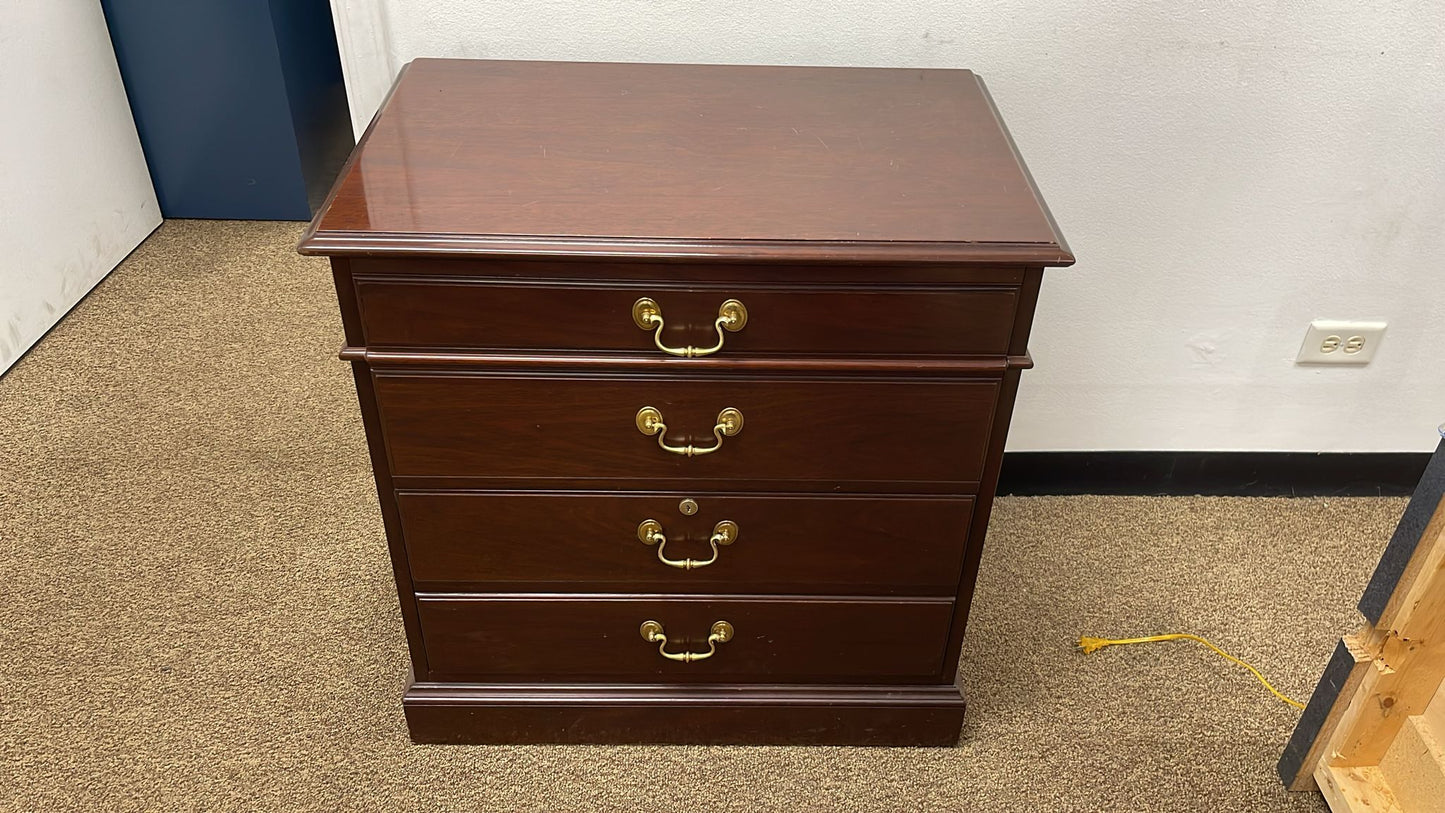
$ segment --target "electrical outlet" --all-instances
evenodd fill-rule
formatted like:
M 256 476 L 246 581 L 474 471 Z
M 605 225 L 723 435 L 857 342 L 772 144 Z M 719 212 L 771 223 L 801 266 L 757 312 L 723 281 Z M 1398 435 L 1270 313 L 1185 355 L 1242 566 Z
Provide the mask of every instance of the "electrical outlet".
M 1317 320 L 1311 322 L 1297 357 L 1297 363 L 1359 365 L 1367 364 L 1373 357 L 1381 341 L 1387 326 L 1387 322 L 1365 321 Z

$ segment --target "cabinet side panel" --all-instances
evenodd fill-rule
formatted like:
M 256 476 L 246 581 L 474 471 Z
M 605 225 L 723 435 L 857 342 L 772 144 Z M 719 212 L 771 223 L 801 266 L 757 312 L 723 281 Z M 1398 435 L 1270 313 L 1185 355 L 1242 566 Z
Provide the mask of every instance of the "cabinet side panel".
M 1009 344 L 1008 355 L 1013 356 L 1022 356 L 1028 353 L 1028 341 L 1035 312 L 1043 274 L 1043 267 L 1033 267 L 1025 270 L 1014 320 L 1014 325 Z
M 1005 373 L 994 413 L 983 473 L 980 479 L 955 609 L 955 617 L 950 633 L 942 678 L 950 680 L 956 676 L 967 621 L 1000 472 L 1019 381 L 1022 370 L 1015 368 Z M 1043 267 L 1031 267 L 1024 270 L 1024 278 L 1009 347 L 1010 356 L 1025 356 L 1028 352 L 1028 341 L 1043 274 Z
M 351 363 L 382 515 L 409 651 L 413 674 L 417 680 L 425 680 L 429 672 L 418 619 L 416 602 L 388 460 L 382 436 L 370 368 L 363 360 Z M 356 297 L 348 260 L 338 258 L 332 260 L 334 279 L 348 345 L 357 346 L 361 341 L 361 329 Z
M 964 632 L 972 599 L 1002 461 L 1002 456 L 1021 372 L 1016 368 L 1005 373 L 995 410 L 984 470 L 976 498 L 975 511 L 971 524 L 953 620 L 946 651 L 942 677 L 947 681 L 955 676 L 960 658 Z

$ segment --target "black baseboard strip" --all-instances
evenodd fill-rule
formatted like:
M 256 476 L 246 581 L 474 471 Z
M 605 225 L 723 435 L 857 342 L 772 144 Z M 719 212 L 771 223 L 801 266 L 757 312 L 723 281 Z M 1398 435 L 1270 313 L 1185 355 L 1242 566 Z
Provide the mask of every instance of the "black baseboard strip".
M 1424 472 L 1431 453 L 1185 452 L 1011 452 L 1004 455 L 998 494 L 1021 496 L 1059 495 L 1250 496 L 1410 496 Z

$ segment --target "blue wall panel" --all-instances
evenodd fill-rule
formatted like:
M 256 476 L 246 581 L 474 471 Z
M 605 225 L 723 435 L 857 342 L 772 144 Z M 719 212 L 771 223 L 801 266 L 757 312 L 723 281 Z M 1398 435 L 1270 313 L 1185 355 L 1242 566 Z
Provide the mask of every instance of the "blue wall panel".
M 177 0 L 101 0 L 163 215 L 173 218 L 308 219 L 337 172 L 350 145 L 350 129 L 334 32 L 327 0 L 217 0 L 200 3 Z

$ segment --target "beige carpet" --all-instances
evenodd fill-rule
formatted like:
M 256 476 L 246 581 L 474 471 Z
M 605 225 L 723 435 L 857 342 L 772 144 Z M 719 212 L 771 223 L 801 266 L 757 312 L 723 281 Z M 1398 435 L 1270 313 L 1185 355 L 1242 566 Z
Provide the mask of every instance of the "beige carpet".
M 0 808 L 8 810 L 701 810 L 982 810 L 1321 810 L 1319 795 L 1286 795 L 1273 774 L 1275 761 L 1297 713 L 1271 697 L 1246 674 L 1192 643 L 1116 648 L 1085 657 L 1070 648 L 1078 633 L 1118 635 L 1180 630 L 1202 633 L 1259 665 L 1287 692 L 1307 696 L 1337 637 L 1353 625 L 1352 606 L 1405 503 L 1397 499 L 1040 498 L 1002 500 L 996 513 L 961 672 L 972 708 L 957 749 L 578 747 L 417 747 L 407 740 L 399 700 L 408 667 L 349 370 L 334 357 L 342 339 L 326 262 L 294 255 L 300 224 L 169 222 L 0 382 Z

